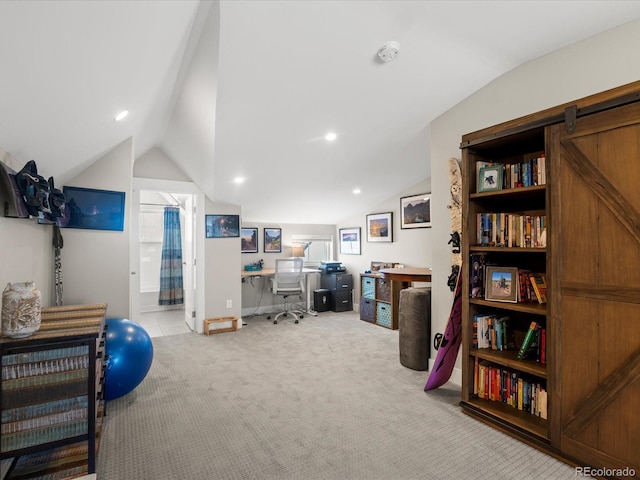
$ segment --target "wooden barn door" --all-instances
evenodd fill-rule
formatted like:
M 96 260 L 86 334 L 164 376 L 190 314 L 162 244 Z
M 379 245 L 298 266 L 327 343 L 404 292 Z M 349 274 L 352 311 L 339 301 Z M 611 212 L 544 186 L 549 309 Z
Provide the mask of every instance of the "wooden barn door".
M 632 104 L 576 119 L 574 132 L 568 134 L 565 123 L 549 127 L 547 148 L 550 153 L 551 203 L 550 235 L 553 248 L 549 261 L 552 282 L 549 286 L 552 296 L 550 308 L 555 342 L 552 347 L 555 360 L 551 380 L 554 385 L 550 400 L 553 413 L 551 435 L 553 444 L 567 456 L 576 459 L 578 464 L 610 468 L 633 468 L 640 479 L 640 105 Z

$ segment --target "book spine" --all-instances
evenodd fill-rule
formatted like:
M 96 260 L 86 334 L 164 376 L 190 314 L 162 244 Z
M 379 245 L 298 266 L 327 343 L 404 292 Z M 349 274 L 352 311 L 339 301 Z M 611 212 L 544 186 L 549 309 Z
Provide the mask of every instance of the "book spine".
M 526 355 L 528 350 L 535 338 L 536 332 L 538 325 L 536 321 L 532 321 L 527 331 L 524 339 L 517 355 L 518 359 L 523 360 Z

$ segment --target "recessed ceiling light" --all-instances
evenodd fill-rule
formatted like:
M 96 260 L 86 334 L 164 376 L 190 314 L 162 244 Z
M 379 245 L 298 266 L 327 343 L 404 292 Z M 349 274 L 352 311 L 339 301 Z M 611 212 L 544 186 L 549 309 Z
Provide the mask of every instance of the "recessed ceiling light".
M 237 184 L 241 184 L 246 180 L 242 177 L 237 177 L 235 178 L 234 178 L 233 182 Z
M 128 110 L 124 110 L 117 114 L 114 120 L 116 121 L 120 121 L 124 119 L 129 113 Z
M 336 133 L 334 132 L 330 132 L 326 134 L 325 139 L 330 142 L 335 140 L 337 137 Z
M 353 191 L 353 194 L 359 194 L 361 193 L 361 189 L 357 188 L 356 187 Z

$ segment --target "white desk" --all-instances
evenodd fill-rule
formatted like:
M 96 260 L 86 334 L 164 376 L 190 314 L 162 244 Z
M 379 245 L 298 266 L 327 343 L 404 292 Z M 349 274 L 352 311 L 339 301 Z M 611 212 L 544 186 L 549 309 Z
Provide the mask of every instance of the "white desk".
M 311 309 L 311 294 L 309 286 L 309 278 L 310 274 L 320 273 L 320 269 L 308 268 L 303 268 L 301 272 L 305 274 L 306 308 L 305 313 L 310 315 L 317 316 L 318 314 L 316 311 Z M 257 277 L 273 277 L 275 274 L 275 269 L 264 269 L 257 271 L 250 271 L 242 270 L 241 275 L 242 279 L 246 278 Z

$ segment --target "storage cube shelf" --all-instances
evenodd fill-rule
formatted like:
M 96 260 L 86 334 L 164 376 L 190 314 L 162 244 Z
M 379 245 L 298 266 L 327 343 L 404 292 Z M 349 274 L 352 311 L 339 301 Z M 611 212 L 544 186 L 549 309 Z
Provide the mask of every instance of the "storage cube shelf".
M 394 329 L 398 329 L 398 318 L 399 294 L 400 290 L 409 285 L 402 282 L 391 282 L 390 280 L 382 278 L 379 274 L 360 274 L 361 286 L 360 319 L 387 328 Z
M 104 411 L 102 395 L 104 388 L 104 327 L 106 304 L 43 308 L 41 329 L 29 337 L 18 339 L 0 337 L 0 361 L 2 372 L 0 395 L 1 420 L 0 459 L 15 459 L 11 477 L 28 478 L 45 476 L 55 469 L 57 478 L 68 478 L 84 473 L 94 473 L 98 433 Z M 76 451 L 79 447 L 83 451 L 85 460 L 79 462 Z

